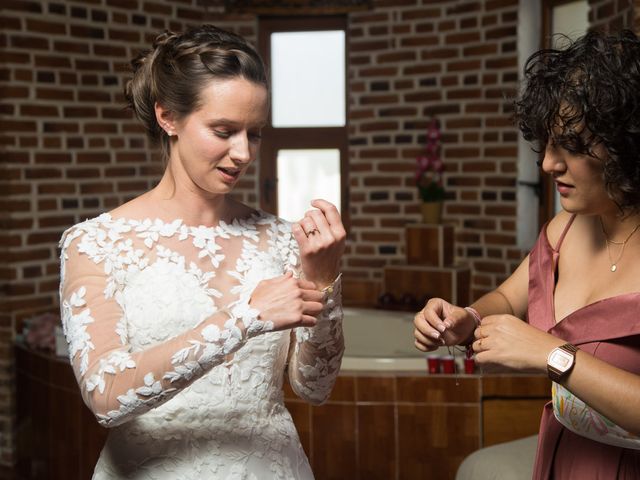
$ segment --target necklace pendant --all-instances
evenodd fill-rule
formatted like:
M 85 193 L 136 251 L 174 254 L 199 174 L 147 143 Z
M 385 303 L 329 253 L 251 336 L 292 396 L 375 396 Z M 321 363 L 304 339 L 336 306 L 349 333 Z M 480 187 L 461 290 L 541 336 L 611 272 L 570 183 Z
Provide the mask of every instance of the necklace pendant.
M 611 266 L 611 272 L 615 272 L 617 270 L 617 266 L 618 265 L 614 264 L 612 265 Z

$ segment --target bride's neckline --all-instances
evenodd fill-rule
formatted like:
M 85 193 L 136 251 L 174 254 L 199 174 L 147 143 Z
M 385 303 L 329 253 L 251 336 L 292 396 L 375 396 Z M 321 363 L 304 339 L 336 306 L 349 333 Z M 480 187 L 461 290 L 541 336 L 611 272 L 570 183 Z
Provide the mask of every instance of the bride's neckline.
M 150 224 L 160 226 L 164 226 L 173 224 L 177 222 L 179 226 L 196 229 L 205 228 L 215 228 L 226 225 L 249 224 L 253 224 L 260 220 L 271 215 L 260 210 L 254 210 L 252 209 L 248 215 L 241 217 L 237 217 L 230 221 L 222 220 L 208 224 L 191 224 L 187 223 L 181 218 L 177 218 L 168 220 L 157 217 L 134 218 L 127 216 L 115 216 L 110 212 L 105 212 L 94 218 L 101 223 L 108 222 L 121 222 L 138 225 L 145 224 Z

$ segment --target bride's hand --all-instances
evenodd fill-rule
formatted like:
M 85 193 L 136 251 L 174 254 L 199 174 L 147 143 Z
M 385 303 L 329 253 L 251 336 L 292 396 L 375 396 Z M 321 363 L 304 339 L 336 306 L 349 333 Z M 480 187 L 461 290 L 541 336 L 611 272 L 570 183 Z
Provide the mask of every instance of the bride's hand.
M 274 330 L 282 330 L 302 326 L 314 326 L 316 322 L 316 316 L 320 314 L 323 308 L 323 295 L 312 282 L 294 278 L 291 272 L 287 272 L 286 274 L 272 279 L 261 281 L 254 290 L 249 301 L 250 306 L 260 312 L 259 319 L 263 321 L 271 321 L 274 325 Z
M 339 274 L 341 258 L 345 248 L 346 232 L 341 220 L 340 214 L 335 206 L 326 200 L 314 200 L 310 204 L 317 209 L 308 210 L 303 219 L 293 225 L 292 230 L 295 238 L 299 245 L 301 258 L 301 267 L 304 278 L 313 282 L 321 289 L 331 284 Z

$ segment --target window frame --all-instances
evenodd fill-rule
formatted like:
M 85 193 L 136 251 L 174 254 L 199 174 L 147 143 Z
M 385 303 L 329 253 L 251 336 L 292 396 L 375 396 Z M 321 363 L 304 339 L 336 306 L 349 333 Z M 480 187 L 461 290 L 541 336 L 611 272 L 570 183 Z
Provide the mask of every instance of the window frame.
M 259 195 L 260 209 L 277 214 L 278 199 L 277 184 L 277 152 L 282 149 L 336 149 L 340 151 L 341 212 L 344 225 L 348 228 L 349 222 L 348 133 L 349 106 L 347 61 L 348 55 L 348 24 L 346 15 L 327 15 L 325 16 L 262 16 L 258 18 L 258 41 L 259 51 L 269 72 L 271 61 L 271 46 L 270 37 L 272 33 L 287 32 L 299 32 L 333 30 L 342 30 L 345 34 L 345 110 L 345 125 L 341 127 L 272 127 L 272 112 L 270 112 L 268 123 L 263 129 L 263 138 L 260 150 L 259 173 Z
M 547 222 L 554 218 L 556 214 L 556 188 L 553 178 L 541 171 L 540 188 L 539 219 L 539 228 Z M 552 29 L 553 9 L 560 6 L 574 2 L 575 0 L 542 0 L 541 4 L 542 12 L 542 19 L 541 24 L 542 34 L 540 40 L 540 49 L 547 49 L 552 47 Z M 539 155 L 540 163 L 544 158 L 544 150 L 542 150 Z

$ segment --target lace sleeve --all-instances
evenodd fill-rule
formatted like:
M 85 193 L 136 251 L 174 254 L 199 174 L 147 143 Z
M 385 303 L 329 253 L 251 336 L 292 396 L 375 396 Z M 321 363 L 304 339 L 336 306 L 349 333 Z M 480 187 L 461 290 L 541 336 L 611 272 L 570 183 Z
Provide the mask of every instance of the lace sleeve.
M 292 345 L 290 350 L 288 374 L 291 387 L 298 396 L 307 401 L 314 404 L 320 404 L 328 399 L 340 369 L 342 357 L 344 350 L 344 340 L 342 327 L 341 274 L 333 284 L 325 290 L 324 302 L 325 306 L 314 328 L 302 327 L 294 329 L 292 333 Z M 291 270 L 297 270 L 298 265 L 290 265 Z
M 126 318 L 122 306 L 122 290 L 113 284 L 119 282 L 126 283 L 126 278 L 113 278 L 114 262 L 137 263 L 131 259 L 137 254 L 135 249 L 125 249 L 114 253 L 104 249 L 100 251 L 87 251 L 87 246 L 78 238 L 83 233 L 77 231 L 66 234 L 61 242 L 61 313 L 64 332 L 68 343 L 70 359 L 85 402 L 103 426 L 110 427 L 123 423 L 165 402 L 196 379 L 223 361 L 225 356 L 237 350 L 251 337 L 272 329 L 272 323 L 257 320 L 258 312 L 245 303 L 238 303 L 229 311 L 216 311 L 215 307 L 194 322 L 196 326 L 179 335 L 141 351 L 133 351 L 128 339 Z M 127 311 L 127 316 L 144 313 Z

